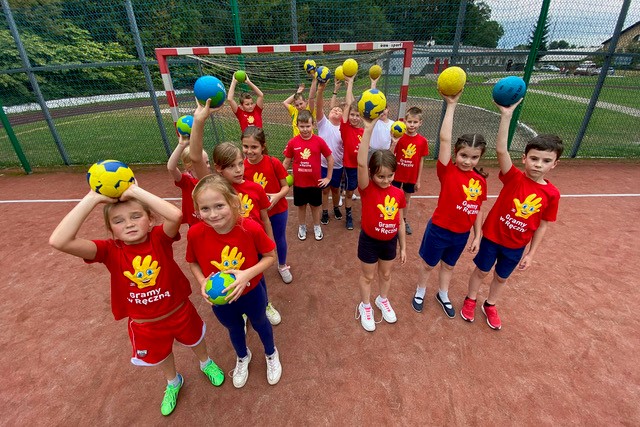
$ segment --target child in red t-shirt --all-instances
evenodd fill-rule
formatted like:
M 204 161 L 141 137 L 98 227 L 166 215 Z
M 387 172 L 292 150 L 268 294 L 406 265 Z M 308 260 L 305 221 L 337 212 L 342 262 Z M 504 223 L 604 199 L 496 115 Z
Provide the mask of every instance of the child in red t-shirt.
M 178 395 L 183 383 L 183 376 L 177 373 L 172 348 L 175 340 L 191 348 L 200 361 L 201 369 L 215 387 L 221 385 L 224 380 L 224 372 L 209 358 L 204 336 L 207 327 L 188 298 L 191 293 L 190 283 L 175 261 L 173 254 L 172 243 L 180 238 L 178 231 L 181 223 L 182 215 L 179 208 L 133 184 L 121 196 L 119 200 L 110 198 L 91 191 L 67 214 L 51 235 L 49 242 L 56 249 L 84 259 L 88 263 L 99 262 L 105 264 L 111 275 L 111 302 L 113 314 L 116 320 L 128 317 L 128 327 L 132 350 L 131 362 L 138 366 L 158 366 L 168 382 L 161 407 L 162 415 L 169 415 L 175 408 Z M 93 209 L 104 203 L 104 215 L 106 226 L 114 238 L 106 240 L 89 240 L 77 237 L 78 231 Z M 163 224 L 154 226 L 155 218 L 152 212 L 165 219 Z
M 251 94 L 247 92 L 242 92 L 239 97 L 239 104 L 234 101 L 235 89 L 238 82 L 235 77 L 235 72 L 228 92 L 227 101 L 232 111 L 239 121 L 241 131 L 243 131 L 249 126 L 253 126 L 262 127 L 262 116 L 264 97 L 263 92 L 252 82 L 247 75 L 245 82 L 257 97 L 255 103 Z
M 412 235 L 412 230 L 407 220 L 411 196 L 415 191 L 420 189 L 423 166 L 423 157 L 428 155 L 428 140 L 417 132 L 422 125 L 422 110 L 417 107 L 412 107 L 407 110 L 405 116 L 406 132 L 394 145 L 393 151 L 396 157 L 398 164 L 394 180 L 393 185 L 404 190 L 408 208 L 404 211 L 406 232 L 408 235 Z
M 519 102 L 509 107 L 498 106 L 501 115 L 496 144 L 496 151 L 500 168 L 499 178 L 504 185 L 482 228 L 483 235 L 478 252 L 474 260 L 476 267 L 469 280 L 468 291 L 461 312 L 461 317 L 470 322 L 474 320 L 476 301 L 479 288 L 483 280 L 495 265 L 494 275 L 489 288 L 489 294 L 482 307 L 489 326 L 496 330 L 501 329 L 501 322 L 495 305 L 503 290 L 507 280 L 516 267 L 520 270 L 525 270 L 531 266 L 533 258 L 548 228 L 548 223 L 556 220 L 560 195 L 558 189 L 546 179 L 545 175 L 555 167 L 563 150 L 562 140 L 554 135 L 538 135 L 527 143 L 523 157 L 524 173 L 514 166 L 507 148 L 509 126 L 513 112 Z M 527 254 L 524 249 L 530 244 Z
M 469 247 L 471 253 L 477 252 L 480 243 L 482 222 L 481 207 L 487 196 L 486 172 L 475 169 L 486 148 L 486 141 L 481 134 L 465 134 L 457 139 L 454 149 L 454 162 L 451 161 L 451 150 L 453 119 L 456 106 L 462 92 L 452 96 L 441 95 L 446 103 L 446 110 L 440 130 L 440 148 L 437 166 L 437 175 L 441 185 L 437 207 L 427 225 L 419 251 L 420 255 L 424 262 L 420 270 L 417 288 L 412 303 L 414 310 L 421 313 L 428 280 L 433 269 L 440 263 L 439 288 L 436 299 L 441 305 L 446 315 L 452 319 L 455 315 L 455 311 L 449 299 L 448 291 L 453 269 L 466 246 L 472 227 L 474 231 L 474 238 Z
M 314 119 L 308 110 L 299 111 L 297 124 L 300 134 L 290 140 L 284 150 L 284 157 L 283 165 L 286 170 L 292 165 L 294 184 L 294 205 L 298 207 L 298 236 L 299 240 L 305 240 L 307 232 L 306 223 L 306 206 L 310 205 L 314 230 L 314 236 L 316 240 L 322 240 L 323 234 L 320 222 L 322 199 L 322 188 L 331 182 L 334 161 L 331 150 L 322 138 L 313 134 Z M 327 159 L 327 174 L 326 178 L 321 178 L 321 155 Z
M 288 246 L 286 236 L 286 231 L 288 219 L 288 204 L 286 199 L 289 189 L 286 179 L 287 173 L 279 159 L 268 155 L 265 133 L 261 127 L 247 127 L 242 134 L 242 149 L 245 157 L 244 162 L 244 173 L 245 179 L 250 180 L 263 187 L 269 197 L 270 205 L 267 211 L 271 224 L 278 255 L 278 271 L 284 283 L 291 283 L 293 279 L 290 268 L 286 263 Z
M 356 319 L 360 318 L 361 324 L 366 331 L 375 331 L 375 321 L 370 301 L 372 283 L 377 270 L 380 292 L 375 301 L 376 306 L 382 311 L 383 319 L 389 323 L 395 323 L 398 319 L 388 299 L 388 294 L 391 284 L 391 268 L 397 254 L 398 241 L 400 245 L 400 260 L 403 265 L 406 261 L 406 248 L 403 210 L 406 205 L 403 192 L 391 185 L 396 167 L 396 159 L 390 150 L 378 150 L 373 153 L 367 165 L 369 146 L 376 120 L 365 122 L 363 137 L 358 152 L 358 188 L 361 198 L 362 207 L 361 230 L 358 245 L 358 257 L 361 262 L 361 272 L 359 280 L 361 299 L 356 311 Z
M 174 180 L 174 184 L 181 189 L 181 204 L 183 216 L 182 221 L 190 226 L 199 221 L 197 214 L 194 210 L 191 194 L 198 180 L 193 171 L 189 151 L 189 137 L 185 135 L 179 135 L 179 140 L 178 144 L 174 150 L 167 163 L 167 168 Z M 208 154 L 203 150 L 202 156 L 207 165 L 209 164 Z M 185 172 L 181 172 L 178 166 L 178 160 L 181 160 L 185 168 Z
M 228 180 L 219 175 L 208 175 L 201 179 L 194 189 L 193 199 L 202 221 L 189 229 L 186 255 L 186 259 L 195 278 L 200 285 L 203 298 L 210 304 L 205 289 L 207 278 L 211 275 L 221 271 L 233 274 L 236 280 L 226 288 L 228 305 L 212 305 L 213 312 L 223 326 L 228 329 L 230 339 L 237 356 L 236 366 L 233 372 L 233 383 L 236 388 L 243 388 L 248 378 L 248 370 L 252 355 L 247 346 L 243 315 L 248 317 L 254 330 L 258 333 L 265 351 L 268 383 L 274 385 L 280 380 L 282 369 L 278 351 L 275 346 L 272 327 L 264 312 L 267 303 L 265 282 L 263 272 L 275 262 L 274 243 L 265 232 L 263 228 L 250 217 L 244 218 L 238 195 Z
M 358 185 L 358 155 L 363 133 L 362 122 L 353 93 L 353 87 L 354 77 L 345 77 L 345 81 L 347 86 L 346 91 L 345 106 L 343 110 L 343 115 L 340 127 L 340 131 L 344 148 L 343 161 L 343 165 L 345 177 L 345 206 L 346 216 L 345 227 L 349 230 L 353 230 L 352 206 L 353 194 Z

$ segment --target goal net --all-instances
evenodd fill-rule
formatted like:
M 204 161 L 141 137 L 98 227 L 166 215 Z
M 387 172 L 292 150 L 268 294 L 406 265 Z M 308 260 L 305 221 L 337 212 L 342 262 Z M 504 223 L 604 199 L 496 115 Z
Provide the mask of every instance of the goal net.
M 413 50 L 413 42 L 407 41 L 311 44 L 243 46 L 156 48 L 156 55 L 166 94 L 168 109 L 174 124 L 181 115 L 192 114 L 195 107 L 193 88 L 195 80 L 202 75 L 213 75 L 220 79 L 228 90 L 234 72 L 240 69 L 245 70 L 250 79 L 264 94 L 263 123 L 270 154 L 280 157 L 285 146 L 292 134 L 290 117 L 282 102 L 296 91 L 300 82 L 305 84 L 305 99 L 308 95 L 312 78 L 303 71 L 304 60 L 313 59 L 318 66 L 327 66 L 332 72 L 348 58 L 353 58 L 359 63 L 358 72 L 354 85 L 354 95 L 357 100 L 363 91 L 370 87 L 369 68 L 377 63 L 382 69 L 382 75 L 376 86 L 387 96 L 390 118 L 403 117 L 406 107 L 410 68 Z M 210 129 L 205 131 L 205 147 L 207 151 L 215 144 L 222 141 L 240 142 L 240 127 L 230 108 L 226 105 L 212 116 Z M 327 114 L 334 84 L 333 79 L 326 84 L 324 113 Z M 241 92 L 250 91 L 246 84 L 238 84 L 235 93 L 236 103 Z M 337 95 L 338 102 L 344 101 L 346 91 L 344 82 Z

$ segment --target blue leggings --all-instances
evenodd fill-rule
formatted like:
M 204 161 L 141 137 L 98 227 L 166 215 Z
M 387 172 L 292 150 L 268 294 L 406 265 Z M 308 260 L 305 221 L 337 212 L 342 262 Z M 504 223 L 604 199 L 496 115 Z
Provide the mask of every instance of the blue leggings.
M 271 224 L 273 232 L 276 245 L 278 260 L 279 265 L 286 265 L 287 251 L 288 249 L 286 237 L 286 230 L 288 219 L 288 210 L 283 212 L 276 214 L 270 217 Z
M 272 327 L 267 318 L 265 313 L 267 302 L 265 290 L 266 289 L 264 276 L 254 289 L 247 293 L 234 302 L 226 305 L 214 305 L 212 308 L 214 313 L 222 325 L 228 329 L 231 342 L 238 357 L 242 358 L 247 356 L 246 336 L 244 332 L 244 321 L 242 315 L 246 314 L 251 323 L 251 325 L 257 332 L 263 344 L 266 356 L 275 353 L 275 347 Z

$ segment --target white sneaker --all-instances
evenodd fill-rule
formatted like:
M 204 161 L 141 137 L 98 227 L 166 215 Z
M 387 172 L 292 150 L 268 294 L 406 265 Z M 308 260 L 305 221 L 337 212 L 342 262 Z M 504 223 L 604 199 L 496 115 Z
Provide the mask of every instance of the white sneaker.
M 360 318 L 362 327 L 367 331 L 374 331 L 376 327 L 372 307 L 365 308 L 363 303 L 361 302 L 357 307 L 356 315 L 356 319 Z
M 282 266 L 284 267 L 278 267 L 278 271 L 284 283 L 287 284 L 291 283 L 293 279 L 292 275 L 290 271 L 290 266 L 286 265 Z
M 306 240 L 306 233 L 307 235 L 306 225 L 299 225 L 298 234 L 298 238 L 301 240 Z
M 243 358 L 237 357 L 236 365 L 232 373 L 233 383 L 236 388 L 240 388 L 244 386 L 248 378 L 249 373 L 248 370 L 252 355 L 249 349 L 247 347 L 247 356 Z
M 318 241 L 323 239 L 323 234 L 322 229 L 320 225 L 314 225 L 314 234 L 315 240 L 317 240 Z
M 271 325 L 278 325 L 281 321 L 281 317 L 278 311 L 272 306 L 271 302 L 270 301 L 267 305 L 266 310 L 266 315 Z
M 267 374 L 267 380 L 270 385 L 274 385 L 278 383 L 281 377 L 282 372 L 282 368 L 281 364 L 279 360 L 279 355 L 277 347 L 275 351 L 271 356 L 266 356 Z
M 352 200 L 357 200 L 357 196 L 354 192 L 354 194 L 352 194 Z
M 390 304 L 389 299 L 383 300 L 379 294 L 375 301 L 376 306 L 382 311 L 383 319 L 388 323 L 395 323 L 397 320 L 396 314 Z

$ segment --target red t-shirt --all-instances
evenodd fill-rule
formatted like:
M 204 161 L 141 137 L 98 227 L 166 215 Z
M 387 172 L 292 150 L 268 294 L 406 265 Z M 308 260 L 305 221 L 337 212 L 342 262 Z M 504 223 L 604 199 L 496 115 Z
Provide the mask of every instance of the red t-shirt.
M 111 302 L 112 312 L 116 320 L 128 317 L 135 319 L 152 319 L 165 315 L 183 303 L 191 293 L 190 283 L 174 259 L 172 243 L 181 239 L 178 233 L 173 239 L 166 235 L 161 224 L 152 228 L 145 242 L 133 245 L 128 245 L 119 240 L 93 240 L 97 247 L 96 257 L 92 260 L 85 260 L 86 263 L 99 262 L 105 264 L 111 275 Z
M 235 113 L 240 125 L 241 131 L 244 131 L 246 127 L 251 126 L 262 127 L 262 109 L 256 105 L 253 111 L 249 113 L 238 107 Z
M 273 194 L 278 193 L 281 189 L 280 180 L 287 177 L 287 173 L 279 159 L 266 155 L 256 164 L 251 164 L 245 157 L 244 164 L 244 176 L 246 180 L 252 181 L 262 186 L 267 194 Z M 288 207 L 287 199 L 283 197 L 275 204 L 273 208 L 268 211 L 269 217 L 285 211 L 289 208 Z
M 298 135 L 290 140 L 284 150 L 284 156 L 288 158 L 292 158 L 292 167 L 295 187 L 318 187 L 318 182 L 321 178 L 321 156 L 328 157 L 332 153 L 326 142 L 320 137 L 316 135 L 312 135 L 310 139 L 305 140 Z
M 451 162 L 446 165 L 437 160 L 437 175 L 441 185 L 437 206 L 432 217 L 432 223 L 455 233 L 466 233 L 472 228 L 479 212 L 483 201 L 486 200 L 488 191 L 485 178 L 473 170 L 469 171 L 463 171 Z
M 198 263 L 205 277 L 213 273 L 230 269 L 245 270 L 257 264 L 259 260 L 258 255 L 270 252 L 275 249 L 275 244 L 266 234 L 262 227 L 250 218 L 240 218 L 237 224 L 226 234 L 218 234 L 214 228 L 203 222 L 199 222 L 189 229 L 187 237 L 186 261 L 190 263 Z M 264 274 L 261 273 L 250 280 L 250 286 L 245 289 L 244 294 L 254 289 Z
M 356 168 L 358 167 L 357 158 L 357 154 L 364 130 L 364 128 L 353 127 L 350 122 L 341 121 L 340 127 L 340 131 L 344 147 L 343 162 L 343 167 Z
M 195 211 L 192 195 L 193 190 L 198 181 L 199 180 L 188 173 L 183 173 L 179 181 L 175 181 L 174 184 L 181 189 L 182 197 L 181 205 L 183 214 L 182 224 L 186 223 L 190 226 L 200 221 L 200 219 Z
M 494 205 L 490 211 L 483 225 L 483 236 L 490 240 L 505 247 L 515 249 L 525 247 L 531 240 L 534 233 L 539 227 L 541 220 L 552 222 L 556 220 L 560 196 L 559 190 L 547 180 L 545 186 L 530 179 L 521 171 L 513 165 L 507 174 L 500 173 L 499 177 L 504 185 Z
M 394 180 L 400 182 L 414 184 L 417 182 L 419 171 L 422 166 L 422 157 L 427 156 L 429 152 L 427 139 L 423 136 L 419 134 L 412 136 L 406 134 L 401 137 L 396 145 L 394 153 L 397 160 L 397 168 L 395 173 Z
M 406 208 L 406 201 L 403 190 L 391 185 L 384 189 L 372 182 L 364 189 L 358 188 L 361 197 L 362 209 L 361 228 L 368 236 L 379 240 L 391 240 L 398 232 L 400 221 L 399 209 Z
M 245 179 L 241 184 L 232 183 L 232 185 L 238 194 L 243 211 L 243 218 L 251 217 L 262 226 L 264 227 L 260 211 L 266 209 L 270 206 L 270 202 L 264 189 L 261 185 Z

